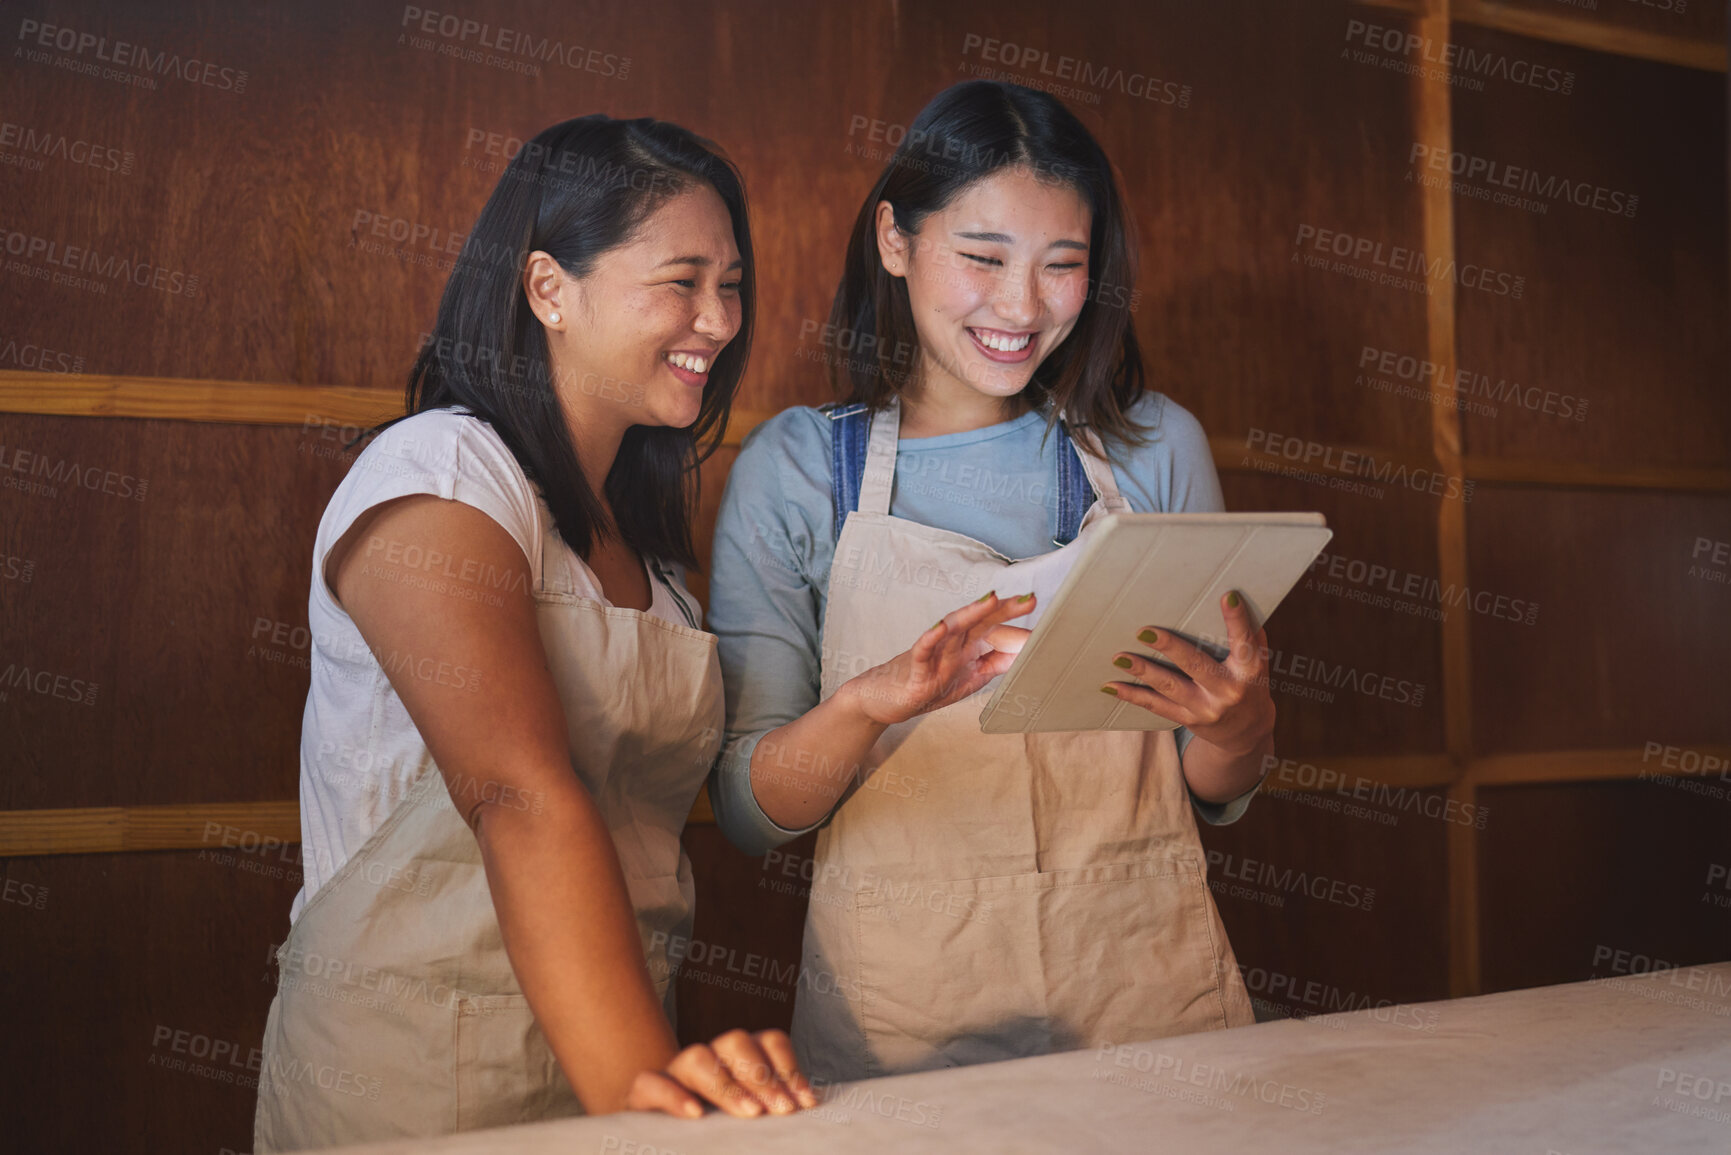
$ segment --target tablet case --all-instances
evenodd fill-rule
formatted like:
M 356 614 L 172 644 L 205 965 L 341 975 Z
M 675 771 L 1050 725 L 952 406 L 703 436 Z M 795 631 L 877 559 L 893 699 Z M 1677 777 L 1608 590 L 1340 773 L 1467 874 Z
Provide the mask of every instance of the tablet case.
M 1082 552 L 1032 630 L 1031 636 L 979 716 L 985 733 L 1105 730 L 1171 730 L 1178 724 L 1099 690 L 1106 682 L 1134 680 L 1111 663 L 1118 652 L 1131 651 L 1162 660 L 1135 636 L 1149 625 L 1171 630 L 1220 658 L 1226 654 L 1225 625 L 1218 602 L 1232 588 L 1247 599 L 1254 628 L 1260 628 L 1333 536 L 1321 513 L 1306 513 L 1112 514 L 1087 527 L 1078 539 Z

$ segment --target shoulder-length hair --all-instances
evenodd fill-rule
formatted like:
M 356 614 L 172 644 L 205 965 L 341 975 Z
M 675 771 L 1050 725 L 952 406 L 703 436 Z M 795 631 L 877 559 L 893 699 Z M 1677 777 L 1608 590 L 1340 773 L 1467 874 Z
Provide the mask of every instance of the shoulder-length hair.
M 625 120 L 594 114 L 551 126 L 526 143 L 509 163 L 477 219 L 447 282 L 433 327 L 408 376 L 406 407 L 409 413 L 460 405 L 493 426 L 525 473 L 539 488 L 563 540 L 584 558 L 610 524 L 606 509 L 585 478 L 559 400 L 543 327 L 529 307 L 521 281 L 529 252 L 545 250 L 573 277 L 587 276 L 602 253 L 629 241 L 652 211 L 686 188 L 709 186 L 725 203 L 743 266 L 740 274 L 741 328 L 712 364 L 696 421 L 688 428 L 633 426 L 626 432 L 603 488 L 617 536 L 644 555 L 698 568 L 692 534 L 699 464 L 719 445 L 749 353 L 755 314 L 754 260 L 742 179 L 716 145 L 677 125 L 646 118 Z
M 1127 413 L 1145 388 L 1145 372 L 1128 305 L 1134 300 L 1136 253 L 1129 221 L 1111 164 L 1092 134 L 1060 101 L 1046 93 L 1001 81 L 971 80 L 947 88 L 926 105 L 906 133 L 858 212 L 829 318 L 832 326 L 851 335 L 855 349 L 872 353 L 831 362 L 831 382 L 841 399 L 879 409 L 906 386 L 917 362 L 918 339 L 905 281 L 883 269 L 877 241 L 877 205 L 888 202 L 899 230 L 917 235 L 927 216 L 942 209 L 975 182 L 1002 169 L 1018 166 L 1077 190 L 1092 211 L 1088 294 L 1074 329 L 1035 371 L 1023 394 L 1037 409 L 1052 401 L 1048 426 L 1062 407 L 1071 426 L 1089 427 L 1108 441 L 1139 443 L 1145 431 Z

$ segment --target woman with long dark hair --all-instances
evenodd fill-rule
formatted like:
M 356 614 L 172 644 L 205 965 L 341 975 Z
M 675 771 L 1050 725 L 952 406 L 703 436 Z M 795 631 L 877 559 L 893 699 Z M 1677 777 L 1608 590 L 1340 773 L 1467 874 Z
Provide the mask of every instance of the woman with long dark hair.
M 744 1117 L 813 1103 L 783 1034 L 736 1031 L 681 1052 L 671 1027 L 673 975 L 690 923 L 692 880 L 679 832 L 719 743 L 723 699 L 714 643 L 681 576 L 694 561 L 690 526 L 697 464 L 720 439 L 749 350 L 755 295 L 747 207 L 738 174 L 707 142 L 670 123 L 587 116 L 542 131 L 511 162 L 470 233 L 410 378 L 407 417 L 382 428 L 330 499 L 316 538 L 309 613 L 315 643 L 300 755 L 305 884 L 295 903 L 266 1032 L 254 1140 L 258 1152 L 448 1132 L 628 1107 L 697 1116 L 705 1100 Z
M 785 411 L 750 434 L 733 468 L 715 532 L 710 604 L 730 700 L 727 746 L 710 784 L 719 822 L 734 843 L 756 854 L 820 826 L 793 1029 L 796 1052 L 814 1079 L 844 1080 L 1251 1023 L 1250 1003 L 1208 889 L 1196 821 L 1232 822 L 1247 805 L 1271 748 L 1274 709 L 1264 679 L 1266 644 L 1235 593 L 1220 604 L 1232 653 L 1220 662 L 1154 626 L 1121 640 L 1121 678 L 1100 688 L 1182 724 L 1180 731 L 982 734 L 977 693 L 1009 667 L 1037 610 L 1075 561 L 1083 528 L 1112 511 L 1218 511 L 1224 507 L 1205 436 L 1193 416 L 1147 385 L 1133 325 L 1135 249 L 1111 165 L 1088 130 L 1052 96 L 1009 84 L 971 80 L 940 93 L 916 119 L 859 210 L 825 336 L 841 405 Z

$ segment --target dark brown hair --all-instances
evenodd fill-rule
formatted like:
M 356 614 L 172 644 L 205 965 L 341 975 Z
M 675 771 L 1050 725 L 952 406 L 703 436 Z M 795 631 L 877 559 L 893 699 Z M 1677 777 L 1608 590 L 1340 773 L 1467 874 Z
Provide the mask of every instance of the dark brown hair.
M 831 362 L 831 381 L 841 399 L 879 409 L 906 386 L 915 364 L 905 351 L 919 347 L 905 280 L 883 270 L 877 242 L 877 205 L 887 201 L 900 231 L 916 235 L 927 216 L 944 208 L 973 183 L 1004 168 L 1019 167 L 1075 189 L 1092 210 L 1088 294 L 1074 329 L 1035 371 L 1022 394 L 1036 409 L 1053 400 L 1048 427 L 1062 407 L 1072 427 L 1091 428 L 1107 442 L 1139 444 L 1146 430 L 1128 417 L 1128 409 L 1146 388 L 1145 371 L 1128 307 L 1134 299 L 1136 257 L 1131 228 L 1110 162 L 1091 133 L 1061 102 L 1048 94 L 1014 84 L 974 79 L 945 89 L 924 108 L 905 135 L 864 202 L 854 224 L 830 316 L 834 331 L 848 333 L 859 356 Z
M 742 181 L 714 144 L 677 125 L 645 118 L 625 120 L 590 114 L 541 131 L 511 160 L 477 220 L 447 283 L 434 326 L 411 371 L 406 394 L 409 413 L 460 405 L 491 424 L 542 495 L 566 544 L 584 558 L 607 525 L 606 511 L 584 476 L 555 391 L 543 327 L 528 306 L 520 277 L 530 251 L 544 250 L 575 278 L 588 274 L 601 254 L 630 240 L 641 223 L 667 199 L 689 187 L 709 185 L 726 205 L 740 257 L 740 331 L 716 357 L 702 394 L 699 416 L 689 428 L 631 426 L 603 485 L 619 536 L 640 554 L 698 568 L 691 532 L 699 464 L 719 445 L 750 350 L 755 312 L 754 259 Z

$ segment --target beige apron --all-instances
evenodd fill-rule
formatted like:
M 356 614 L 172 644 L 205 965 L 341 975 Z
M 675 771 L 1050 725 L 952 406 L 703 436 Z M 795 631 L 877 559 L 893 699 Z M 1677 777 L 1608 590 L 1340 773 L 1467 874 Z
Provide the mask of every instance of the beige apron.
M 819 835 L 792 1032 L 804 1069 L 816 1080 L 837 1081 L 969 1064 L 1252 1023 L 1251 1006 L 1206 882 L 1204 857 L 1171 731 L 986 735 L 978 725 L 989 691 L 887 730 L 868 756 L 858 784 Z M 847 515 L 836 549 L 823 628 L 822 693 L 905 650 L 939 617 L 991 589 L 1006 597 L 1033 591 L 1048 605 L 1083 542 L 1015 562 L 966 536 L 889 515 L 900 411 L 894 402 L 872 420 L 858 510 Z M 1077 439 L 1096 500 L 1082 526 L 1127 507 L 1092 434 Z
M 277 955 L 281 980 L 267 1022 L 253 1146 L 258 1153 L 448 1133 L 577 1114 L 583 1110 L 526 1003 L 504 949 L 476 839 L 459 815 L 442 775 L 429 758 L 409 793 L 365 844 L 307 904 Z M 572 765 L 607 822 L 626 878 L 651 975 L 670 1017 L 676 962 L 670 963 L 667 943 L 689 933 L 694 884 L 679 834 L 719 746 L 724 704 L 714 635 L 576 595 L 564 567 L 543 567 L 544 587 L 535 593 L 540 633 L 565 714 Z M 496 804 L 533 810 L 537 798 L 494 789 Z M 698 612 L 657 567 L 657 575 L 694 623 Z M 543 555 L 567 548 L 551 529 L 542 540 Z M 454 787 L 464 802 L 487 787 L 459 782 Z

